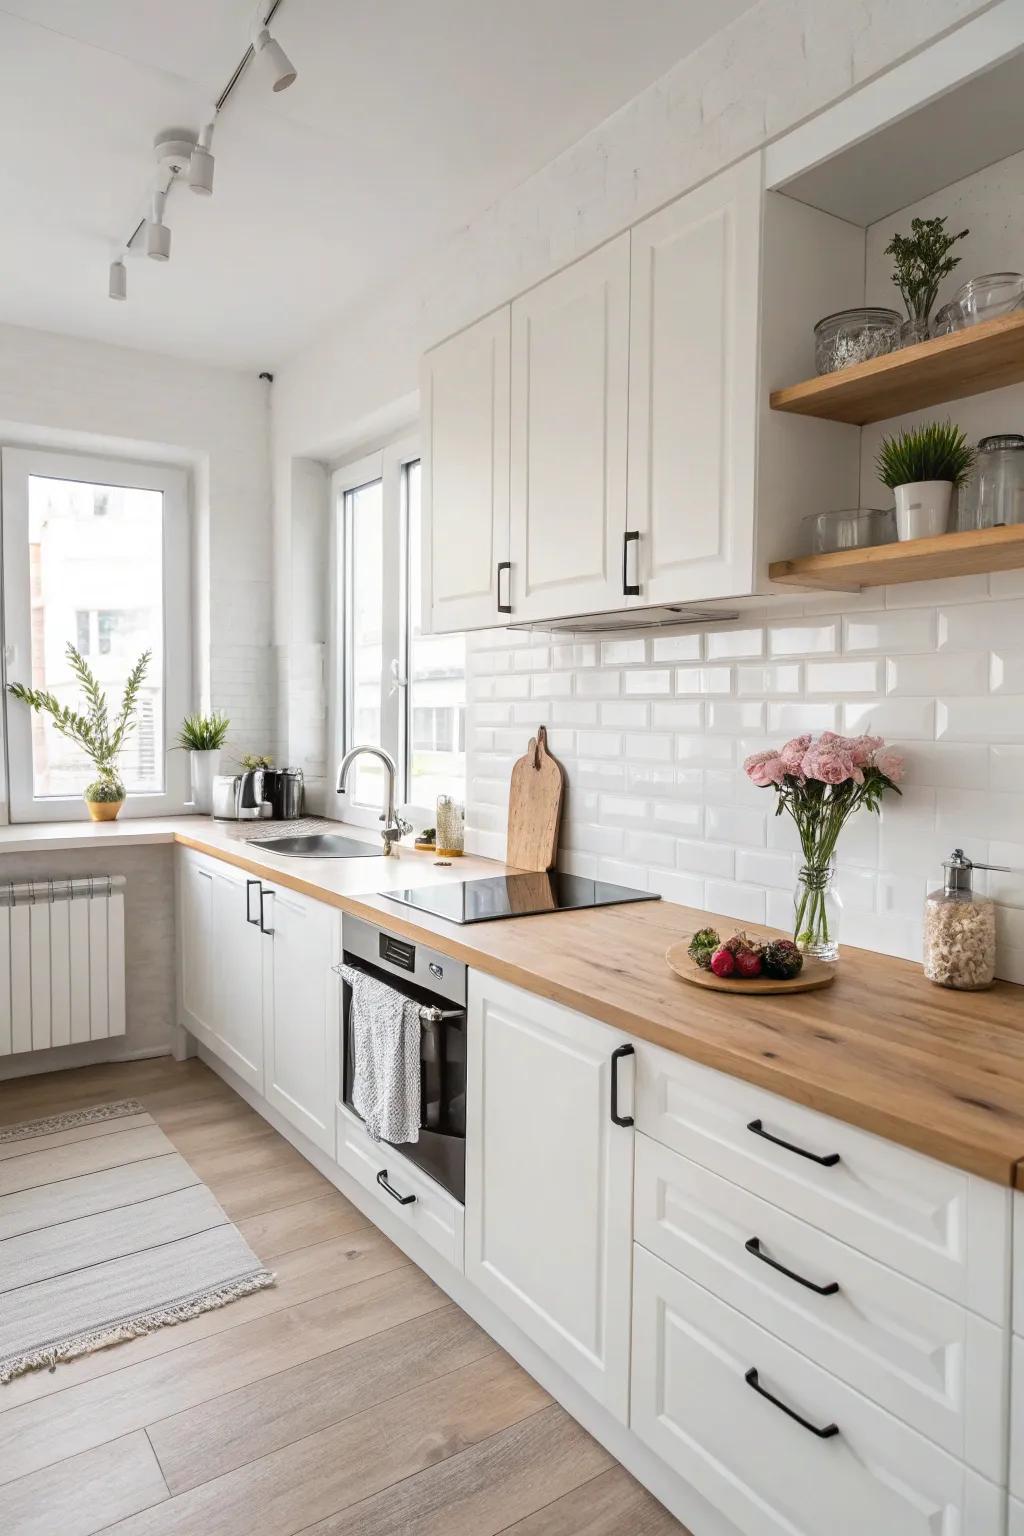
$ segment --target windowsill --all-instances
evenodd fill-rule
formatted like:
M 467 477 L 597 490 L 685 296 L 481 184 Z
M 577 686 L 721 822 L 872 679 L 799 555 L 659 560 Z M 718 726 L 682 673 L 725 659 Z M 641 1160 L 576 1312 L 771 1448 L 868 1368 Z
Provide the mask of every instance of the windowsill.
M 197 820 L 194 814 L 185 813 L 175 816 L 125 818 L 110 822 L 94 822 L 87 820 L 38 822 L 14 824 L 0 827 L 0 855 L 52 850 L 57 851 L 110 845 L 125 846 L 149 845 L 172 842 L 176 831 Z

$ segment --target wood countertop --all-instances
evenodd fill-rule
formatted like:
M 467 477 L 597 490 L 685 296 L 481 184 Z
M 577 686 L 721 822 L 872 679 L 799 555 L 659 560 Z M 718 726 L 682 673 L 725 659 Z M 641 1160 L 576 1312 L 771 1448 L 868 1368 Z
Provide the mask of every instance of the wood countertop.
M 661 901 L 458 926 L 399 905 L 380 894 L 383 888 L 448 882 L 500 873 L 506 866 L 469 856 L 439 868 L 434 856 L 403 848 L 397 859 L 301 860 L 276 857 L 199 817 L 161 821 L 158 841 L 181 842 L 431 946 L 478 969 L 673 1051 L 993 1181 L 1024 1189 L 1024 988 L 1003 982 L 976 994 L 933 987 L 914 963 L 844 946 L 836 982 L 824 991 L 777 996 L 717 994 L 692 987 L 669 970 L 663 955 L 670 944 L 697 927 L 710 925 L 729 935 L 738 921 Z M 748 932 L 764 934 L 775 931 L 747 923 Z

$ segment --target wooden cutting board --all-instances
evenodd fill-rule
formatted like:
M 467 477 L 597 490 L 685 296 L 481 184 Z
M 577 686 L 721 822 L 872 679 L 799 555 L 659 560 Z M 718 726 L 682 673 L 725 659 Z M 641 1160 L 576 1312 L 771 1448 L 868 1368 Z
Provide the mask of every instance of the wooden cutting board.
M 515 763 L 511 774 L 506 859 L 508 864 L 523 870 L 542 871 L 552 868 L 555 864 L 564 787 L 564 772 L 561 765 L 548 751 L 545 726 L 541 725 L 529 743 L 526 754 Z
M 836 979 L 837 967 L 805 954 L 802 970 L 798 976 L 789 980 L 766 977 L 747 979 L 733 977 L 723 978 L 701 968 L 687 953 L 691 934 L 666 951 L 666 960 L 670 968 L 683 979 L 697 986 L 718 991 L 759 995 L 802 992 L 826 987 Z

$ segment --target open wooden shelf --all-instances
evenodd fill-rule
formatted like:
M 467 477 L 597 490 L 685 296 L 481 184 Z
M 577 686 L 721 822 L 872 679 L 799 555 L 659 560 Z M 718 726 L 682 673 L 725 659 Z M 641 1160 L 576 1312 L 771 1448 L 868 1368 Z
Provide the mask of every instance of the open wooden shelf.
M 925 407 L 1003 387 L 1024 380 L 1024 311 L 1017 311 L 979 325 L 772 392 L 769 404 L 776 410 L 859 425 L 894 417 Z
M 812 589 L 845 590 L 1024 568 L 1024 525 L 1010 525 L 978 531 L 961 532 L 905 542 L 778 561 L 769 566 L 769 578 L 778 583 Z

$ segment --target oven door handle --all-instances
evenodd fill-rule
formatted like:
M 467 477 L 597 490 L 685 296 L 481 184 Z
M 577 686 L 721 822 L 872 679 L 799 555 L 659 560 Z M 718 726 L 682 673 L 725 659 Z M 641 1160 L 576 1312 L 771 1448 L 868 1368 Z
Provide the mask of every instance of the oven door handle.
M 415 1194 L 401 1195 L 391 1184 L 388 1179 L 387 1168 L 379 1171 L 376 1176 L 376 1182 L 401 1205 L 406 1206 L 415 1202 L 417 1198 Z

